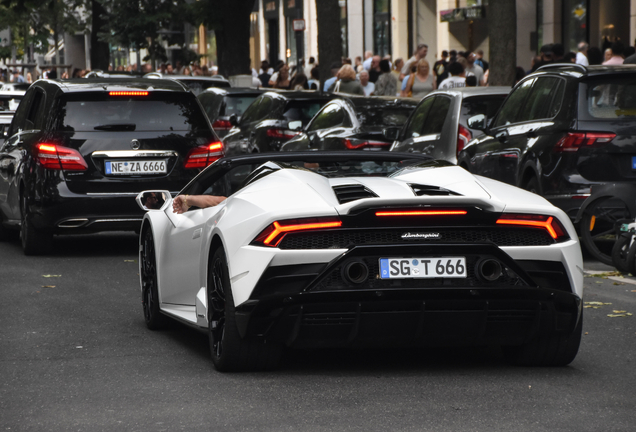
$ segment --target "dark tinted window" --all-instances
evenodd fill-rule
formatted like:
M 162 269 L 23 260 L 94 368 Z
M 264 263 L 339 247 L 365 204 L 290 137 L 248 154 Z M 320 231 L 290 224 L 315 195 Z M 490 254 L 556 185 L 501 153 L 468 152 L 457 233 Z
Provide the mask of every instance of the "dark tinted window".
M 273 105 L 273 100 L 269 97 L 264 97 L 260 103 L 258 109 L 254 115 L 254 120 L 260 120 L 264 119 L 271 118 Z
M 24 97 L 14 115 L 9 132 L 9 136 L 16 134 L 20 130 L 24 130 L 24 123 L 26 119 L 30 104 L 33 98 L 35 92 L 35 88 L 27 92 Z
M 488 119 L 492 119 L 496 114 L 501 105 L 505 99 L 506 95 L 494 95 L 492 96 L 480 96 L 465 98 L 462 100 L 461 117 L 464 121 L 473 116 L 481 114 L 486 115 Z
M 287 103 L 284 110 L 283 115 L 284 118 L 289 121 L 301 120 L 305 124 L 316 115 L 316 114 L 328 101 L 302 100 L 292 100 Z
M 356 107 L 356 116 L 361 125 L 368 127 L 378 127 L 401 126 L 405 123 L 413 109 L 413 107 L 397 107 L 389 106 L 381 107 L 375 106 L 373 107 Z
M 239 95 L 226 95 L 224 99 L 224 103 L 221 110 L 219 114 L 221 116 L 230 116 L 234 114 L 240 117 L 256 98 L 256 95 L 245 95 L 247 96 Z
M 565 84 L 566 84 L 565 80 L 559 79 L 557 83 L 553 89 L 553 97 L 547 117 L 552 118 L 556 116 L 559 112 L 563 104 L 564 96 Z
M 312 131 L 324 129 L 334 127 L 342 124 L 345 120 L 345 116 L 344 109 L 338 104 L 333 103 L 327 106 L 314 118 L 309 127 L 307 131 Z
M 41 113 L 43 109 L 44 101 L 44 93 L 41 89 L 35 88 L 34 96 L 30 105 L 26 120 L 24 125 L 26 130 L 29 130 L 41 127 L 42 121 L 41 117 Z
M 549 77 L 540 77 L 535 82 L 532 88 L 532 91 L 526 101 L 517 119 L 518 122 L 538 120 L 548 118 L 551 110 L 551 105 L 554 95 L 553 89 L 558 86 L 560 79 Z
M 156 92 L 147 96 L 131 97 L 110 96 L 106 93 L 84 93 L 64 95 L 55 123 L 58 130 L 71 131 L 121 130 L 134 131 L 189 131 L 199 129 L 209 129 L 209 125 L 199 105 L 191 93 L 180 93 Z
M 434 102 L 435 97 L 429 97 L 422 102 L 417 108 L 410 120 L 408 126 L 406 127 L 404 139 L 414 138 L 420 136 L 427 116 L 430 109 Z
M 257 119 L 258 107 L 263 99 L 263 96 L 255 100 L 246 110 L 243 115 L 241 119 L 241 126 L 242 126 Z
M 535 79 L 529 79 L 524 82 L 512 92 L 504 104 L 503 104 L 495 122 L 494 126 L 501 126 L 516 122 L 518 117 L 519 112 L 534 83 Z
M 215 119 L 219 114 L 220 109 L 223 101 L 224 96 L 211 93 L 201 93 L 198 97 L 206 113 L 210 119 Z
M 636 117 L 636 76 L 633 75 L 629 76 L 604 75 L 599 77 L 590 78 L 580 85 L 579 96 L 579 117 L 590 120 L 609 119 L 630 119 L 632 122 Z
M 441 132 L 449 110 L 451 104 L 451 100 L 449 97 L 437 96 L 433 105 L 427 117 L 422 131 L 422 135 L 437 134 Z

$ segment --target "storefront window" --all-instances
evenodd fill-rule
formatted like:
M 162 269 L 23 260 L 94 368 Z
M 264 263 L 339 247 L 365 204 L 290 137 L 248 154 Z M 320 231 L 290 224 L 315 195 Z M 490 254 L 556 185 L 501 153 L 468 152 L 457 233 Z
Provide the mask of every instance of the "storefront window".
M 382 57 L 391 54 L 391 5 L 390 0 L 374 0 L 374 52 Z
M 582 41 L 589 41 L 588 28 L 588 22 L 589 0 L 563 0 L 564 21 L 564 36 L 563 38 L 565 51 L 576 50 L 577 44 Z

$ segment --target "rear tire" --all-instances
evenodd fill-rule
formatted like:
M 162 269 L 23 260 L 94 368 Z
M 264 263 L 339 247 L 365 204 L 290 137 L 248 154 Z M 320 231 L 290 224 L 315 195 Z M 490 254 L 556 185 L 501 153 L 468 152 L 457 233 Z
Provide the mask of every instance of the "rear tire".
M 24 197 L 21 200 L 21 219 L 20 234 L 21 242 L 24 254 L 28 256 L 44 255 L 50 253 L 53 248 L 53 235 L 35 229 L 30 220 L 31 219 L 26 201 Z
M 235 309 L 225 254 L 223 248 L 218 248 L 211 256 L 208 272 L 208 326 L 209 340 L 212 360 L 216 369 L 223 372 L 237 371 L 268 370 L 274 369 L 278 364 L 282 350 L 281 345 L 241 338 L 236 322 Z
M 578 323 L 572 332 L 568 334 L 558 333 L 553 333 L 545 335 L 540 335 L 528 343 L 520 346 L 512 347 L 504 347 L 504 354 L 508 362 L 513 365 L 522 366 L 565 366 L 572 362 L 577 355 L 581 340 L 583 315 L 581 313 Z
M 632 233 L 622 233 L 618 238 L 613 247 L 612 252 L 612 261 L 617 270 L 623 273 L 629 273 L 628 260 L 628 254 L 630 247 L 630 245 L 633 235 Z
M 535 194 L 540 195 L 538 180 L 537 181 L 536 177 L 533 177 L 529 180 L 528 180 L 524 186 L 524 189 Z
M 629 272 L 632 276 L 636 276 L 636 240 L 630 247 L 627 254 L 626 263 Z

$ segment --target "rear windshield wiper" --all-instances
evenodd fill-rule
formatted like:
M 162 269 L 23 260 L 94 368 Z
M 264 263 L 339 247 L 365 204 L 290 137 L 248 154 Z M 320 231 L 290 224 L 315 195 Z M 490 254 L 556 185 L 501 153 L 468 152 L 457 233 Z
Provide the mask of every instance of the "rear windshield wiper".
M 98 130 L 119 131 L 135 131 L 136 127 L 136 124 L 132 124 L 130 123 L 128 124 L 110 124 L 98 125 L 94 127 L 94 130 Z

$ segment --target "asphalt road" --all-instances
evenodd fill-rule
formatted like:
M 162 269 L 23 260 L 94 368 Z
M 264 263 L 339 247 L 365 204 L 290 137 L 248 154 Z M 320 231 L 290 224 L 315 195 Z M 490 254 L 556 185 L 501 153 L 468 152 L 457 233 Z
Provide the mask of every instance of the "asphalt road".
M 24 257 L 17 242 L 0 243 L 0 430 L 25 431 L 176 431 L 181 430 L 256 431 L 636 431 L 636 279 L 615 280 L 599 277 L 586 277 L 584 301 L 604 303 L 585 309 L 584 335 L 579 355 L 568 368 L 523 368 L 507 366 L 498 348 L 410 350 L 288 352 L 279 370 L 268 373 L 221 374 L 214 370 L 209 355 L 206 335 L 177 324 L 167 331 L 151 332 L 143 324 L 137 268 L 137 238 L 132 234 L 117 233 L 57 239 L 55 255 L 44 257 Z M 609 317 L 615 309 L 630 312 L 635 316 Z M 588 261 L 587 268 L 604 268 Z

